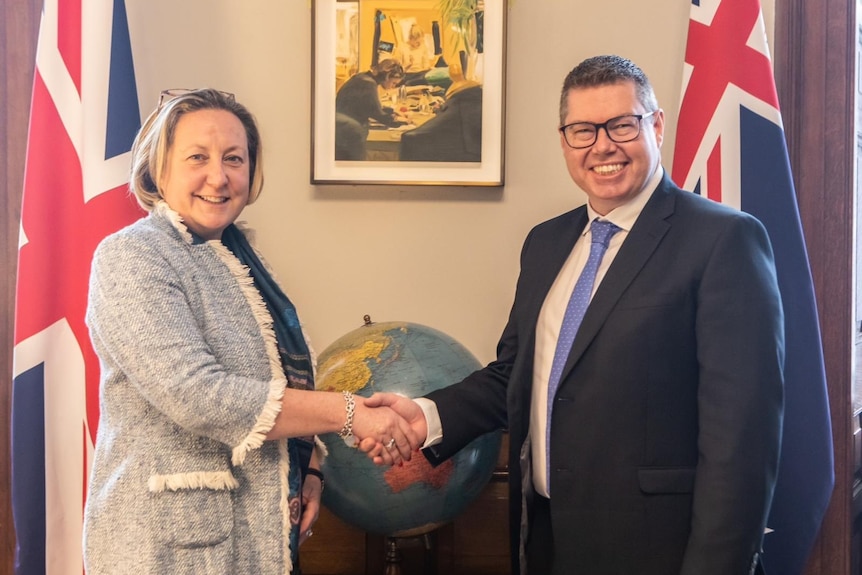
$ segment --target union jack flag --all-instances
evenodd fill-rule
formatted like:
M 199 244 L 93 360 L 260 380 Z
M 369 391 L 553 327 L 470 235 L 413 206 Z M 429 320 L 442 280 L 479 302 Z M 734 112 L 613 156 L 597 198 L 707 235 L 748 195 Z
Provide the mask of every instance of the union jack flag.
M 12 425 L 12 502 L 17 541 L 15 568 L 18 575 L 82 573 L 82 516 L 87 479 L 98 423 L 99 363 L 92 349 L 84 321 L 91 256 L 98 242 L 105 236 L 143 215 L 128 193 L 129 150 L 141 122 L 124 0 L 45 0 L 41 19 L 29 130 L 20 234 L 14 342 Z
M 784 430 L 778 480 L 767 526 L 773 531 L 765 536 L 763 562 L 768 575 L 797 575 L 803 572 L 830 498 L 834 482 L 832 437 L 820 332 L 812 280 L 791 173 L 781 117 L 759 0 L 692 0 L 684 67 L 683 94 L 677 129 L 672 178 L 684 188 L 752 214 L 766 226 L 775 252 L 778 281 L 784 305 L 786 349 Z

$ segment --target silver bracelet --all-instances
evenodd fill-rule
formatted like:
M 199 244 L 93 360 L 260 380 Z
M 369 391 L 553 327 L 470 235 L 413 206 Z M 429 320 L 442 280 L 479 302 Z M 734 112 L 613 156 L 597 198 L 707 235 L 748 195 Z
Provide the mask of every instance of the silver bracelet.
M 338 436 L 342 438 L 348 446 L 353 447 L 355 446 L 355 438 L 353 435 L 353 423 L 355 412 L 355 399 L 353 394 L 349 391 L 342 391 L 345 402 L 346 419 L 344 425 L 338 435 Z

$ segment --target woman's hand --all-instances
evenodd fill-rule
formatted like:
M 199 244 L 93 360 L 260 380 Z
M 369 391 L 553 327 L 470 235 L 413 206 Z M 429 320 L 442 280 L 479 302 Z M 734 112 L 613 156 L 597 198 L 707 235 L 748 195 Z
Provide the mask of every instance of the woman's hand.
M 382 446 L 378 455 L 382 464 L 389 465 L 400 464 L 411 459 L 412 453 L 421 446 L 424 439 L 420 437 L 408 421 L 391 408 L 377 400 L 356 397 L 356 412 L 352 431 L 360 443 L 368 443 L 372 441 Z
M 317 521 L 320 512 L 323 487 L 323 482 L 318 476 L 307 474 L 303 477 L 302 492 L 302 514 L 300 522 L 300 527 L 299 544 L 302 545 L 313 533 L 312 527 Z M 310 465 L 311 469 L 319 469 L 319 464 L 317 463 L 316 456 L 313 455 Z
M 418 450 L 426 440 L 427 434 L 427 425 L 424 414 L 418 404 L 411 399 L 397 394 L 389 393 L 376 393 L 365 401 L 366 406 L 376 408 L 389 407 L 402 417 L 411 428 L 417 440 L 413 450 Z M 387 454 L 390 450 L 386 444 L 376 441 L 371 438 L 364 438 L 357 446 L 359 450 L 363 452 L 377 465 L 386 465 Z

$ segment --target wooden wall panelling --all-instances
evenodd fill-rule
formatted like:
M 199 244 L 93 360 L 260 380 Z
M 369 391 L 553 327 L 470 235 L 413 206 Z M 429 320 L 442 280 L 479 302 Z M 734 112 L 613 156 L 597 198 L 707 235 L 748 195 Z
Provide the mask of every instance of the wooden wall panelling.
M 802 222 L 806 238 L 818 303 L 832 416 L 836 481 L 832 499 L 805 575 L 845 575 L 850 573 L 850 545 L 853 417 L 851 407 L 852 357 L 853 344 L 851 323 L 852 299 L 854 188 L 853 174 L 854 108 L 855 0 L 776 0 L 775 56 L 776 77 Z
M 0 575 L 12 575 L 15 543 L 11 509 L 10 420 L 15 277 L 17 264 L 17 251 L 26 140 L 38 28 L 42 4 L 41 0 L 0 0 L 0 218 L 2 222 L 0 226 L 0 305 L 3 311 L 0 315 L 0 423 L 0 530 Z

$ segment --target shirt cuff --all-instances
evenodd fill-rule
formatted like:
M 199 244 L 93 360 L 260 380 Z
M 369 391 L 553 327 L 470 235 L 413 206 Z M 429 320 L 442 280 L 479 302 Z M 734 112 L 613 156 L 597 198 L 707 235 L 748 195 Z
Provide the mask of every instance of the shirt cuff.
M 422 445 L 422 449 L 438 444 L 442 442 L 443 436 L 442 429 L 442 425 L 436 405 L 432 400 L 420 397 L 413 400 L 420 406 L 425 418 L 427 431 L 425 443 Z

